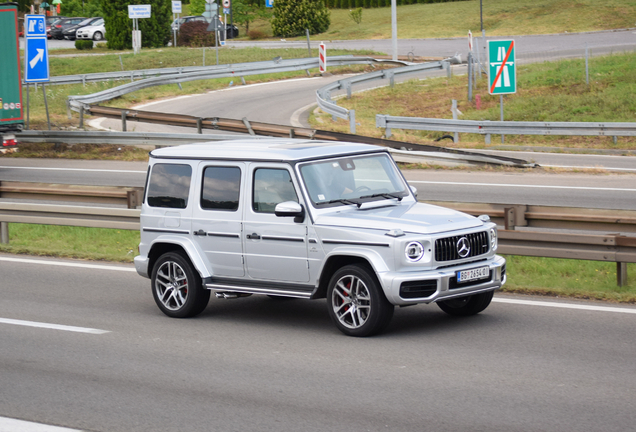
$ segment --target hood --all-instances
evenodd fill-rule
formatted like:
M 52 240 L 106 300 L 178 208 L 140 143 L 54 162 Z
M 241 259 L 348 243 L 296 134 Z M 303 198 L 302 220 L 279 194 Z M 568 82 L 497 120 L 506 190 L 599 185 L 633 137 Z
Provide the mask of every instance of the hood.
M 332 212 L 319 214 L 315 221 L 315 226 L 324 226 L 354 228 L 379 229 L 383 230 L 400 229 L 406 233 L 431 234 L 483 226 L 483 222 L 477 218 L 467 214 L 450 209 L 422 203 L 407 203 L 366 209 L 353 206 L 341 207 Z

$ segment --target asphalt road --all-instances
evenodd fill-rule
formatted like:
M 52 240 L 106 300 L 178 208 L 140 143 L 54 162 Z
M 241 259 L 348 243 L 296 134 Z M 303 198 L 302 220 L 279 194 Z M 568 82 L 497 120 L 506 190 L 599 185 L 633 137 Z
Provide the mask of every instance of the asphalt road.
M 136 275 L 128 265 L 106 266 L 110 269 L 54 266 L 56 260 L 8 261 L 0 255 L 3 300 L 0 304 L 0 416 L 93 431 L 381 431 L 458 431 L 632 431 L 636 416 L 633 406 L 636 377 L 634 333 L 636 314 L 634 307 L 609 307 L 590 302 L 578 303 L 592 310 L 569 309 L 571 301 L 499 295 L 485 313 L 466 319 L 448 317 L 433 304 L 397 309 L 388 331 L 376 338 L 358 339 L 342 336 L 329 321 L 325 301 L 275 301 L 261 295 L 237 300 L 214 300 L 197 319 L 179 320 L 163 317 L 151 298 L 149 281 Z M 51 324 L 106 331 L 100 334 L 45 328 Z M 539 301 L 539 305 L 518 304 L 519 300 Z

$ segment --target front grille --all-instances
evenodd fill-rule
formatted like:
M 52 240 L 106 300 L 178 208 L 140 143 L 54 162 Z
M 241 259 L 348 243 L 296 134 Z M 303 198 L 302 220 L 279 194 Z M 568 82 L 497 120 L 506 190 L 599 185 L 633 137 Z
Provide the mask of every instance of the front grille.
M 435 240 L 435 258 L 437 262 L 449 261 L 469 258 L 485 254 L 489 251 L 489 241 L 488 234 L 485 230 L 484 232 L 473 233 L 469 234 L 443 238 Z M 466 256 L 462 257 L 459 256 L 457 248 L 457 243 L 462 237 L 466 238 L 470 247 L 470 251 Z
M 437 290 L 437 280 L 423 280 L 421 281 L 413 281 L 403 282 L 400 286 L 400 297 L 405 299 L 416 298 L 428 297 L 434 294 Z

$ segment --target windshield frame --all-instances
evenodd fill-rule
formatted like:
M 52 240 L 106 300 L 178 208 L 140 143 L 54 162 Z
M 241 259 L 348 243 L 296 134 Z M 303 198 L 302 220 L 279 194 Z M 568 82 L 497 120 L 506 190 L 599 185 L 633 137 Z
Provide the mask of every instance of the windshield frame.
M 296 163 L 297 174 L 308 202 L 314 210 L 331 209 L 335 207 L 352 206 L 360 208 L 364 203 L 389 200 L 399 202 L 406 198 L 408 202 L 410 197 L 414 201 L 410 187 L 404 178 L 401 172 L 388 152 L 384 151 L 347 155 L 340 155 Z M 307 180 L 310 173 L 305 171 L 308 166 L 326 164 L 338 164 L 342 161 L 354 161 L 353 168 L 347 171 L 356 171 L 355 161 L 372 158 L 384 158 L 379 162 L 384 166 L 387 178 L 394 190 L 366 188 L 355 194 L 355 190 L 330 199 L 316 200 L 314 196 L 316 192 Z M 395 195 L 390 197 L 386 195 Z M 317 170 L 313 174 L 317 174 Z

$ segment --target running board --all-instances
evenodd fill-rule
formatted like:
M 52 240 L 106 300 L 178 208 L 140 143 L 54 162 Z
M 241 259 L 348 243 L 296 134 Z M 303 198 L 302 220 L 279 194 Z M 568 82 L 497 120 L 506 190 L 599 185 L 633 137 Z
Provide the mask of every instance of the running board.
M 304 291 L 295 291 L 275 289 L 265 288 L 249 287 L 243 286 L 239 287 L 231 285 L 213 284 L 208 283 L 204 286 L 215 293 L 219 292 L 230 293 L 238 293 L 259 294 L 280 296 L 298 298 L 311 298 L 312 293 Z

